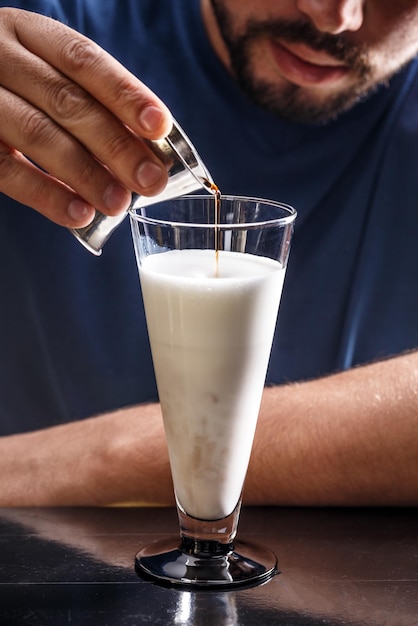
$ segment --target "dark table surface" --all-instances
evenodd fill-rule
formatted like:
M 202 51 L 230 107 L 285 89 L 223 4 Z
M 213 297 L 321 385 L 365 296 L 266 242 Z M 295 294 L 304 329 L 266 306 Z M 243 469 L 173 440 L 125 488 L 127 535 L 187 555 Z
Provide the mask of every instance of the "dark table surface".
M 418 509 L 325 509 L 243 508 L 238 536 L 250 538 L 271 548 L 277 553 L 281 573 L 262 586 L 229 592 L 191 591 L 164 588 L 138 577 L 133 568 L 134 555 L 140 546 L 170 534 L 178 534 L 176 510 L 160 508 L 71 508 L 55 509 L 29 508 L 25 509 L 0 509 L 0 625 L 57 626 L 107 626 L 174 625 L 183 626 L 310 625 L 317 624 L 357 626 L 418 626 Z

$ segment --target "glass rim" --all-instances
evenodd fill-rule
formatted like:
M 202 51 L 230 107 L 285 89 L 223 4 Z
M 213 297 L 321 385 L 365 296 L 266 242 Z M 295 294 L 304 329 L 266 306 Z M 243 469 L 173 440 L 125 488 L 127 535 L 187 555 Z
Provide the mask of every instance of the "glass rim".
M 206 229 L 233 230 L 244 230 L 267 227 L 278 226 L 284 226 L 293 223 L 297 215 L 297 211 L 290 205 L 282 202 L 256 197 L 221 194 L 221 200 L 238 201 L 258 203 L 266 205 L 287 211 L 289 215 L 253 222 L 241 222 L 229 224 L 222 223 L 216 224 L 214 222 L 210 223 L 188 222 L 154 218 L 138 213 L 144 209 L 151 209 L 159 204 L 176 200 L 199 200 L 201 199 L 214 201 L 214 194 L 196 195 L 183 195 L 175 199 L 149 205 L 145 207 L 133 208 L 129 209 L 129 215 L 132 220 L 146 224 L 170 227 L 184 227 Z

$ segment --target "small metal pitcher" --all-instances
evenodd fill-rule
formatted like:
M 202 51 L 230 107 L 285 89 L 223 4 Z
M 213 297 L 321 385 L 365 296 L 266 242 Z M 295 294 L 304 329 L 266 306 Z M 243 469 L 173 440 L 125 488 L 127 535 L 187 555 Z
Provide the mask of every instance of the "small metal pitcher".
M 113 232 L 126 217 L 130 209 L 143 207 L 160 201 L 175 198 L 205 188 L 210 192 L 216 188 L 210 175 L 194 147 L 184 132 L 177 123 L 173 121 L 173 127 L 167 136 L 159 140 L 150 141 L 144 140 L 158 157 L 165 163 L 168 171 L 168 181 L 164 190 L 157 195 L 150 197 L 142 196 L 132 192 L 132 200 L 127 212 L 114 216 L 108 216 L 96 211 L 95 217 L 90 224 L 84 227 L 70 230 L 85 248 L 98 257 L 102 252 L 102 248 Z

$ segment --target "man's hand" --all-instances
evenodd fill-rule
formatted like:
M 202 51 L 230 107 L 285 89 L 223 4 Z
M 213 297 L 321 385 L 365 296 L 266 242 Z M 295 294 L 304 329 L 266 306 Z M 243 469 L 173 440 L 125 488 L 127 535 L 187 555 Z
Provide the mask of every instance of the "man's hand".
M 128 207 L 132 191 L 145 195 L 153 195 L 163 189 L 168 178 L 163 165 L 141 139 L 159 139 L 170 131 L 172 122 L 169 111 L 155 95 L 112 57 L 90 40 L 55 20 L 34 13 L 8 8 L 0 8 L 0 191 L 35 209 L 56 223 L 72 228 L 85 226 L 92 220 L 95 208 L 108 215 L 117 214 Z

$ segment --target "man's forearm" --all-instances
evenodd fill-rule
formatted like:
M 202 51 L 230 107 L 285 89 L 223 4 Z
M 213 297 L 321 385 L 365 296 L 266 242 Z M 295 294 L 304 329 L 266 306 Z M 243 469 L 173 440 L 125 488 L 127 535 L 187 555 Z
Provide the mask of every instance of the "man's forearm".
M 318 380 L 265 389 L 244 495 L 245 503 L 311 505 L 418 504 L 418 352 L 406 355 Z M 125 409 L 102 416 L 26 434 L 0 438 L 0 506 L 99 505 L 126 502 L 174 504 L 167 452 L 159 405 L 145 405 Z
M 418 505 L 418 353 L 414 352 L 328 377 L 307 382 L 266 389 L 260 414 L 245 491 L 245 500 L 252 503 L 312 505 Z
M 174 504 L 171 479 L 159 405 L 145 405 L 122 409 L 105 415 L 29 433 L 0 438 L 0 506 L 31 506 L 100 505 L 130 501 L 136 501 L 160 504 Z

